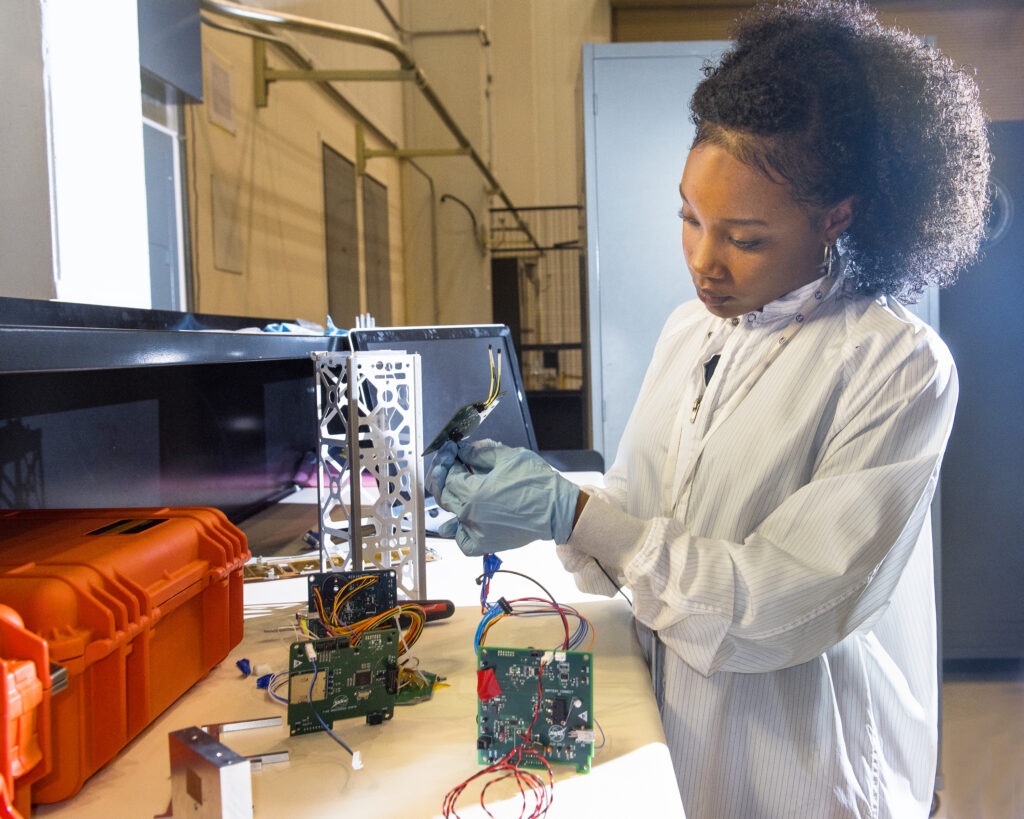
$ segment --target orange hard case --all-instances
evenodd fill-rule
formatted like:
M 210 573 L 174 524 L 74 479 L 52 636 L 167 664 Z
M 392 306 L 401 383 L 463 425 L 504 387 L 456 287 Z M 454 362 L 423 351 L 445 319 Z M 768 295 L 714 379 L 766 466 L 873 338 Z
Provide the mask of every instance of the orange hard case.
M 244 535 L 217 509 L 201 507 L 0 511 L 0 602 L 19 612 L 25 629 L 47 641 L 50 660 L 66 668 L 68 687 L 51 697 L 48 773 L 32 784 L 31 802 L 48 803 L 67 799 L 149 723 L 227 655 L 243 636 L 242 568 L 250 555 Z

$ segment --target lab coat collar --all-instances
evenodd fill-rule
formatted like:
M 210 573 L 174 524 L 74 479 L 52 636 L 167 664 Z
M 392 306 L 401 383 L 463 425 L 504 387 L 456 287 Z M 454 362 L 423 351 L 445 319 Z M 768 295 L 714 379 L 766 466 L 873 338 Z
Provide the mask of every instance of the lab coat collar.
M 792 319 L 815 290 L 823 286 L 826 282 L 826 277 L 821 277 L 784 295 L 769 303 L 759 310 L 748 312 L 742 318 L 742 324 L 748 328 L 760 327 Z
M 758 310 L 744 314 L 741 324 L 750 329 L 792 319 L 816 289 L 828 290 L 828 277 L 824 276 L 782 296 Z M 839 279 L 846 279 L 847 259 L 846 255 L 842 254 L 837 259 L 831 275 Z M 849 280 L 838 282 L 844 289 L 850 284 Z

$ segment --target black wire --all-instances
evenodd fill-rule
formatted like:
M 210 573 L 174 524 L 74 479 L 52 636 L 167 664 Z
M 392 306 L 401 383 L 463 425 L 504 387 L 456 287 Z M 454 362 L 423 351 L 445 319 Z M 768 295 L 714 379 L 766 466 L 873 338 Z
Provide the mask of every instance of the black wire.
M 595 558 L 593 558 L 595 563 L 602 572 L 615 588 L 618 593 L 625 599 L 632 609 L 632 602 L 625 594 L 622 589 L 605 569 L 601 563 Z
M 482 583 L 484 578 L 491 576 L 495 573 L 507 573 L 522 577 L 532 582 L 542 589 L 556 607 L 560 607 L 560 605 L 549 591 L 538 581 L 528 575 L 511 570 L 501 569 L 495 569 L 482 574 L 475 579 L 478 585 Z

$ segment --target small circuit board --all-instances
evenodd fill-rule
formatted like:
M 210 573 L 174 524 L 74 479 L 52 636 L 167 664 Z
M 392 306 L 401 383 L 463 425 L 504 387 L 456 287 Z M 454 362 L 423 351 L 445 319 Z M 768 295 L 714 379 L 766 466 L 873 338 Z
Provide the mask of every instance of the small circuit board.
M 398 632 L 393 629 L 367 631 L 354 647 L 345 636 L 291 643 L 289 653 L 288 720 L 291 736 L 325 730 L 316 714 L 331 728 L 334 720 L 365 715 L 367 724 L 377 724 L 392 718 L 398 687 Z
M 322 617 L 320 606 L 329 622 L 351 624 L 372 616 L 378 615 L 395 607 L 397 603 L 397 583 L 395 569 L 386 570 L 338 571 L 309 574 L 307 581 L 308 610 L 310 614 Z M 308 625 L 312 631 L 322 637 L 328 636 L 318 619 L 311 619 Z
M 502 392 L 486 402 L 473 402 L 460 407 L 453 415 L 424 451 L 423 457 L 438 450 L 446 441 L 450 440 L 457 443 L 471 435 L 497 406 L 501 397 L 506 393 Z
M 572 764 L 578 772 L 589 772 L 594 743 L 592 685 L 592 654 L 588 652 L 485 647 L 480 649 L 478 656 L 478 759 L 481 765 L 491 764 L 518 746 L 531 749 L 551 763 Z M 525 756 L 522 764 L 531 767 L 543 767 Z

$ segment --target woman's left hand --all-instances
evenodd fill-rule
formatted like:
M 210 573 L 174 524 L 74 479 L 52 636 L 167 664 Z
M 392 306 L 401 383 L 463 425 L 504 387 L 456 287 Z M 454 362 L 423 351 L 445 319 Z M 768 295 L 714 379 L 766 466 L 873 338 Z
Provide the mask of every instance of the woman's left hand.
M 456 518 L 439 526 L 439 535 L 453 537 L 466 555 L 475 556 L 519 547 L 535 540 L 550 539 L 564 544 L 571 534 L 580 488 L 556 473 L 537 453 L 521 448 L 511 448 L 486 439 L 477 442 L 456 444 L 448 441 L 437 453 L 427 471 L 426 488 L 442 507 L 455 514 Z

